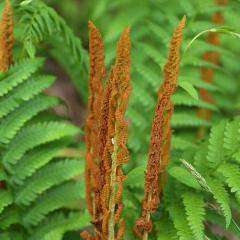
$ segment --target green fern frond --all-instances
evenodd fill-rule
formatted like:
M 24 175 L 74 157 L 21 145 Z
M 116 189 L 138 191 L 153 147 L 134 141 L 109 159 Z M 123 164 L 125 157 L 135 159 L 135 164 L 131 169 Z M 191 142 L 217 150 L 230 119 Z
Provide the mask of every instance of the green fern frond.
M 5 180 L 6 180 L 7 176 L 3 168 L 1 166 L 0 171 L 0 181 Z
M 57 155 L 60 150 L 60 149 L 65 145 L 60 142 L 52 142 L 54 143 L 46 144 L 44 145 L 34 149 L 26 154 L 23 158 L 20 159 L 16 165 L 12 166 L 12 175 L 9 180 L 10 182 L 15 183 L 22 185 L 24 179 L 32 175 L 37 170 L 45 165 L 55 157 L 57 157 Z
M 224 186 L 219 180 L 215 179 L 208 179 L 208 184 L 210 187 L 214 197 L 219 204 L 222 212 L 225 217 L 226 221 L 226 227 L 228 227 L 230 225 L 232 216 L 230 206 L 229 196 L 227 191 Z
M 132 109 L 128 109 L 127 111 L 127 115 L 131 120 L 135 126 L 143 128 L 143 129 L 146 128 L 147 124 L 147 122 L 145 118 L 136 110 L 131 108 Z
M 143 52 L 153 60 L 155 61 L 157 65 L 159 65 L 162 69 L 165 62 L 165 59 L 161 54 L 155 47 L 148 44 L 142 43 L 138 43 L 139 48 L 142 49 Z M 158 87 L 155 82 L 155 89 L 156 88 Z M 155 73 L 153 72 L 153 74 L 157 74 Z M 156 83 L 157 81 L 155 80 Z
M 47 240 L 61 240 L 63 236 L 64 233 L 69 231 L 78 230 L 85 226 L 89 223 L 90 219 L 89 215 L 87 213 L 71 212 L 66 216 L 61 213 L 57 213 L 53 215 L 45 221 L 35 230 L 33 232 L 29 239 L 30 240 L 36 240 L 40 239 Z
M 145 83 L 141 83 L 137 85 L 135 85 L 133 91 L 136 93 L 131 97 L 140 104 L 142 104 L 143 107 L 147 108 L 149 106 L 154 106 L 154 101 L 153 97 L 141 86 Z M 143 95 L 144 97 L 144 98 L 142 97 Z
M 155 36 L 159 41 L 163 41 L 161 42 L 166 46 L 168 46 L 169 41 L 170 37 L 171 36 L 169 31 L 167 31 L 163 28 L 157 24 L 153 22 L 149 22 L 148 25 L 149 29 Z
M 228 122 L 226 126 L 226 130 L 224 136 L 224 147 L 229 155 L 233 157 L 236 161 L 240 161 L 240 149 L 239 151 L 240 143 L 239 135 L 240 129 L 240 123 L 239 119 L 237 119 L 232 122 Z
M 145 79 L 146 83 L 149 83 L 152 88 L 156 91 L 159 85 L 159 81 L 156 80 L 159 80 L 159 76 L 156 74 L 154 70 L 149 67 L 151 66 L 146 66 L 144 63 L 138 64 L 137 63 L 135 67 L 137 72 L 141 75 L 142 79 Z M 140 85 L 139 87 L 141 87 L 141 90 L 142 91 L 145 89 Z M 146 92 L 143 94 L 149 95 L 146 90 Z M 139 88 L 136 88 L 136 93 L 139 89 L 140 90 Z M 138 85 L 136 86 L 137 87 L 138 87 Z
M 211 92 L 219 92 L 220 90 L 217 86 L 212 83 L 208 83 L 201 80 L 203 79 L 200 79 L 199 73 L 194 74 L 196 73 L 194 71 L 190 71 L 192 75 L 190 77 L 187 72 L 179 76 L 179 82 L 187 82 L 191 84 L 195 87 L 198 88 L 202 88 L 207 90 Z
M 23 29 L 22 30 L 23 32 L 21 41 L 23 42 L 24 46 L 28 53 L 30 57 L 35 57 L 35 45 L 48 37 L 54 36 L 54 34 L 59 34 L 64 40 L 63 44 L 66 43 L 69 48 L 70 48 L 74 58 L 81 59 L 83 48 L 80 39 L 76 37 L 71 29 L 67 25 L 64 19 L 60 17 L 54 9 L 48 6 L 42 1 L 35 1 L 25 6 L 21 6 L 20 10 L 22 13 L 22 18 L 20 19 L 20 23 Z
M 66 136 L 71 136 L 79 133 L 79 129 L 75 126 L 59 122 L 46 122 L 44 123 L 40 123 L 29 126 L 24 128 L 17 134 L 15 138 L 13 138 L 9 144 L 8 149 L 3 156 L 3 163 L 5 167 L 11 164 L 16 164 L 20 158 L 24 155 L 26 151 L 30 150 L 35 147 L 52 141 L 57 140 Z
M 175 240 L 177 239 L 176 234 L 177 236 L 173 223 L 169 222 L 169 220 L 166 215 L 166 217 L 164 218 L 162 218 L 161 222 L 158 223 L 156 227 L 159 229 L 157 236 L 158 236 L 157 240 Z
M 14 91 L 9 92 L 7 96 L 0 99 L 0 118 L 4 117 L 5 116 L 18 107 L 22 101 L 26 101 L 29 100 L 46 88 L 47 88 L 54 83 L 55 78 L 51 76 L 38 76 L 36 77 L 32 77 L 35 79 L 31 79 L 26 81 L 15 88 Z
M 201 119 L 196 116 L 196 114 L 184 113 L 179 112 L 175 112 L 172 117 L 171 120 L 171 126 L 175 128 L 180 128 L 185 127 L 189 128 L 191 127 L 206 126 L 210 126 L 210 124 L 208 121 Z
M 205 235 L 204 232 L 204 225 L 203 223 L 205 214 L 204 203 L 202 196 L 197 194 L 188 192 L 183 194 L 183 201 L 186 211 L 187 216 L 188 224 L 192 230 L 193 233 L 196 240 L 203 240 Z
M 45 110 L 58 104 L 58 102 L 59 102 L 57 98 L 45 96 L 43 95 L 44 96 L 39 96 L 34 99 L 31 101 L 25 102 L 18 108 L 1 121 L 0 138 L 0 142 L 3 143 L 7 144 L 15 135 L 24 124 L 29 120 L 40 112 Z
M 0 189 L 0 213 L 2 213 L 3 209 L 9 205 L 13 202 L 13 198 L 11 193 L 9 191 Z
M 84 192 L 83 185 L 85 184 L 78 182 L 69 182 L 50 190 L 46 193 L 38 198 L 32 205 L 30 205 L 23 217 L 23 222 L 25 226 L 31 226 L 29 225 L 35 226 L 43 220 L 46 215 L 53 211 L 66 206 L 67 205 L 74 203 L 75 201 L 79 201 L 82 196 L 83 196 Z
M 189 228 L 188 224 L 184 210 L 182 206 L 180 208 L 179 204 L 174 204 L 170 206 L 169 207 L 168 209 L 171 220 L 172 219 L 174 226 L 175 227 L 177 231 L 177 235 L 179 238 L 179 240 L 188 240 L 193 238 L 193 235 L 190 228 Z
M 17 209 L 10 207 L 6 209 L 5 209 L 0 216 L 0 228 L 4 230 L 10 227 L 11 225 L 20 223 L 21 219 L 20 220 L 20 215 L 18 209 Z
M 221 123 L 216 126 L 214 126 L 211 130 L 209 142 L 208 152 L 207 159 L 212 165 L 214 167 L 215 167 L 224 161 L 224 159 L 225 151 L 223 147 L 224 141 L 224 134 L 226 126 L 226 122 L 224 121 L 221 122 Z
M 195 143 L 192 142 L 181 138 L 182 137 L 173 136 L 171 140 L 171 145 L 173 149 L 185 150 L 191 148 L 197 148 L 197 145 L 196 147 Z
M 176 93 L 172 96 L 172 100 L 175 106 L 181 106 L 196 107 L 208 109 L 213 111 L 217 111 L 217 107 L 215 105 L 205 102 L 201 100 L 197 100 L 192 98 L 193 97 L 188 96 L 185 94 Z
M 240 201 L 240 197 L 239 199 L 240 193 L 240 183 L 239 185 L 240 179 L 240 168 L 238 165 L 229 163 L 225 163 L 225 164 L 220 165 L 218 169 L 216 170 L 219 172 L 226 178 L 225 181 L 230 188 L 231 188 L 231 192 L 235 193 L 238 201 Z
M 197 190 L 201 190 L 201 187 L 197 181 L 185 168 L 175 166 L 171 168 L 168 171 L 169 174 L 180 182 L 188 186 Z
M 0 74 L 0 97 L 2 97 L 19 84 L 28 79 L 33 73 L 37 71 L 37 70 L 43 63 L 44 59 L 42 58 L 35 58 L 33 59 L 29 59 L 23 60 L 12 67 L 10 69 L 8 72 Z
M 83 173 L 83 164 L 80 164 L 78 160 L 65 160 L 62 161 L 51 163 L 46 166 L 42 168 L 24 182 L 24 185 L 19 188 L 16 194 L 15 203 L 21 205 L 28 205 L 36 199 L 38 195 L 44 194 L 43 192 L 52 187 L 60 184 L 67 180 L 73 179 L 74 177 L 78 176 Z

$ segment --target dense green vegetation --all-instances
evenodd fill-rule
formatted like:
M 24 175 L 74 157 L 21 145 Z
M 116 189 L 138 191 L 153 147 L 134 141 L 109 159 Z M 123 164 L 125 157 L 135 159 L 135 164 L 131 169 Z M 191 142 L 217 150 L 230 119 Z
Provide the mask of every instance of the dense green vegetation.
M 70 240 L 81 239 L 80 232 L 86 229 L 93 233 L 92 219 L 86 208 L 84 170 L 86 148 L 84 138 L 85 121 L 76 126 L 68 116 L 60 114 L 57 110 L 59 106 L 68 112 L 65 102 L 52 95 L 50 88 L 56 80 L 51 64 L 60 71 L 60 81 L 62 72 L 67 78 L 68 84 L 74 86 L 81 103 L 85 107 L 81 109 L 83 118 L 85 118 L 89 93 L 89 47 L 88 19 L 92 20 L 102 34 L 105 51 L 105 64 L 108 73 L 115 60 L 116 44 L 120 35 L 126 27 L 130 26 L 131 52 L 131 76 L 130 83 L 132 88 L 126 113 L 128 125 L 128 147 L 130 159 L 122 168 L 126 178 L 123 182 L 122 200 L 123 204 L 122 218 L 126 221 L 123 239 L 138 239 L 132 230 L 141 212 L 141 204 L 144 194 L 144 182 L 153 116 L 158 97 L 158 91 L 164 79 L 163 74 L 164 66 L 167 61 L 170 39 L 180 19 L 185 15 L 187 19 L 183 34 L 177 89 L 171 98 L 174 105 L 174 110 L 171 120 L 172 133 L 167 176 L 156 212 L 151 215 L 153 225 L 147 239 L 168 240 L 175 239 L 186 240 L 225 239 L 240 238 L 240 122 L 239 116 L 240 98 L 239 38 L 240 28 L 240 1 L 202 0 L 123 0 L 119 1 L 101 0 L 48 0 L 12 0 L 11 5 L 13 10 L 14 26 L 14 43 L 12 52 L 3 44 L 11 42 L 11 26 L 6 25 L 2 17 L 0 32 L 0 63 L 1 67 L 0 82 L 0 240 L 56 240 L 65 239 Z M 1 14 L 8 1 L 0 1 Z M 6 58 L 10 60 L 7 66 L 2 64 Z

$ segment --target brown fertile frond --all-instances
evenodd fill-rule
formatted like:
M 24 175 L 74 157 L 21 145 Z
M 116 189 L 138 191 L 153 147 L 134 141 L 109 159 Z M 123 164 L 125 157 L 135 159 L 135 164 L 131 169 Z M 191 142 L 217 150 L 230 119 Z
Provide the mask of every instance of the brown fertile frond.
M 122 172 L 121 165 L 127 161 L 129 157 L 126 145 L 127 139 L 127 126 L 128 124 L 124 117 L 126 111 L 130 89 L 130 46 L 129 27 L 123 31 L 123 32 L 117 45 L 116 56 L 116 60 L 114 65 L 112 68 L 106 87 L 106 92 L 110 92 L 110 96 L 108 104 L 108 129 L 107 138 L 104 151 L 103 162 L 105 173 L 105 184 L 102 193 L 103 219 L 103 239 L 115 239 L 115 232 L 116 228 L 115 225 L 119 223 L 120 228 L 119 229 L 118 236 L 120 239 L 124 230 L 123 225 L 123 221 L 120 217 L 123 205 L 121 200 L 122 188 L 122 184 L 125 177 Z M 112 90 L 107 91 L 108 87 Z
M 180 48 L 182 40 L 182 32 L 185 25 L 186 18 L 185 15 L 179 23 L 173 34 L 170 44 L 167 62 L 164 67 L 163 76 L 164 74 L 164 80 L 158 92 L 158 99 L 152 125 L 148 158 L 147 167 L 145 175 L 145 181 L 144 198 L 142 204 L 142 213 L 140 218 L 136 221 L 134 229 L 137 236 L 147 239 L 147 234 L 151 231 L 152 225 L 150 218 L 150 214 L 156 210 L 160 201 L 161 183 L 159 183 L 162 174 L 164 173 L 169 160 L 170 139 L 171 135 L 170 120 L 173 110 L 173 105 L 170 99 L 176 88 L 179 69 L 180 57 Z
M 89 89 L 88 108 L 88 115 L 86 121 L 85 131 L 86 151 L 86 167 L 85 171 L 86 183 L 86 198 L 88 209 L 90 213 L 95 219 L 96 211 L 97 211 L 96 207 L 101 205 L 97 204 L 101 200 L 97 196 L 100 194 L 98 192 L 101 186 L 98 186 L 100 177 L 101 176 L 100 171 L 97 165 L 98 149 L 98 140 L 99 122 L 100 108 L 103 92 L 103 80 L 105 76 L 104 53 L 104 48 L 103 41 L 101 35 L 99 31 L 91 21 L 89 21 L 89 43 L 90 65 Z M 98 201 L 97 203 L 93 202 L 93 196 L 91 196 L 95 194 L 94 201 Z
M 97 240 L 104 239 L 108 239 L 111 233 L 114 240 L 116 238 L 120 239 L 124 231 L 124 222 L 120 217 L 123 206 L 121 201 L 122 189 L 122 183 L 125 177 L 122 172 L 121 165 L 128 160 L 128 151 L 126 147 L 127 135 L 127 123 L 124 118 L 130 89 L 130 46 L 129 29 L 126 29 L 122 34 L 118 43 L 115 63 L 111 70 L 109 77 L 104 88 L 102 83 L 105 76 L 104 55 L 103 44 L 101 36 L 97 28 L 89 21 L 89 27 L 90 31 L 89 36 L 90 68 L 89 88 L 88 113 L 85 130 L 86 150 L 86 196 L 89 210 L 93 219 L 92 223 L 95 228 L 95 236 L 91 236 L 88 232 L 84 232 L 81 234 L 84 239 L 93 239 Z M 119 231 L 115 235 L 116 224 L 119 224 Z
M 14 44 L 13 28 L 14 24 L 13 19 L 13 11 L 10 3 L 9 0 L 6 0 L 5 3 L 0 24 L 0 71 L 3 72 L 7 71 L 13 60 L 12 54 L 13 42 Z
M 128 160 L 129 156 L 128 155 L 128 151 L 126 146 L 127 142 L 127 130 L 128 122 L 124 118 L 128 102 L 128 99 L 131 88 L 129 81 L 130 79 L 130 46 L 131 46 L 129 34 L 129 27 L 123 31 L 123 32 L 118 43 L 117 48 L 117 52 L 116 61 L 115 65 L 114 72 L 116 79 L 116 85 L 119 96 L 118 99 L 118 107 L 116 110 L 116 137 L 117 135 L 116 143 L 119 148 L 117 155 L 117 163 L 120 164 L 124 163 Z
M 101 112 L 99 122 L 99 143 L 98 154 L 101 160 L 102 160 L 104 152 L 105 147 L 107 142 L 108 124 L 109 114 L 109 101 L 111 94 L 112 89 L 111 82 L 112 81 L 108 80 L 105 87 L 101 105 Z
M 165 92 L 171 94 L 174 92 L 177 85 L 177 80 L 179 68 L 180 57 L 179 50 L 181 45 L 182 39 L 182 31 L 185 25 L 186 18 L 185 15 L 179 23 L 176 29 L 173 34 L 170 44 L 168 58 L 167 62 L 164 67 L 164 79 L 163 88 Z

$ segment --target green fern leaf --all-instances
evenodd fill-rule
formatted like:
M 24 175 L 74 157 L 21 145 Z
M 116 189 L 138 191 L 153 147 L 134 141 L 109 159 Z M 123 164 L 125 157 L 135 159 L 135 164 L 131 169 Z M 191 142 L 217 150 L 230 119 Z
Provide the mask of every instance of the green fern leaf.
M 0 212 L 1 214 L 5 207 L 6 207 L 12 203 L 13 202 L 13 198 L 10 192 L 5 190 L 0 189 Z
M 19 84 L 28 79 L 43 63 L 44 59 L 40 58 L 33 58 L 35 59 L 30 59 L 24 60 L 10 68 L 8 72 L 0 74 L 0 96 L 2 96 L 6 94 L 15 87 Z
M 175 93 L 172 97 L 172 101 L 174 102 L 174 105 L 179 106 L 183 106 L 196 107 L 208 109 L 213 111 L 217 111 L 218 110 L 217 107 L 212 104 L 199 100 L 197 100 L 191 97 L 186 95 L 186 94 Z
M 192 230 L 195 238 L 197 240 L 203 240 L 204 238 L 204 226 L 203 222 L 205 214 L 204 203 L 202 196 L 197 194 L 191 193 L 190 192 L 188 193 L 183 194 L 183 201 L 186 211 L 187 216 L 188 224 Z
M 201 187 L 197 181 L 186 169 L 180 167 L 174 166 L 176 167 L 169 168 L 168 172 L 169 174 L 180 182 L 192 188 L 199 190 L 201 190 Z
M 88 214 L 86 213 L 72 212 L 65 216 L 65 215 L 61 213 L 57 213 L 48 218 L 48 219 L 39 226 L 36 229 L 30 237 L 29 240 L 37 240 L 41 239 L 46 240 L 61 240 L 63 236 L 64 233 L 68 231 L 78 230 L 83 227 L 89 224 L 90 218 Z
M 16 164 L 19 159 L 24 155 L 26 151 L 30 150 L 35 147 L 61 138 L 67 136 L 71 136 L 76 134 L 80 131 L 78 128 L 72 125 L 64 123 L 56 122 L 52 122 L 46 123 L 40 123 L 36 124 L 26 127 L 20 131 L 16 137 L 9 143 L 8 149 L 5 153 L 3 157 L 3 162 L 6 168 L 10 164 Z
M 78 182 L 69 182 L 65 184 L 52 189 L 48 192 L 42 196 L 39 197 L 36 202 L 27 209 L 26 212 L 23 217 L 23 222 L 25 226 L 27 226 L 31 225 L 35 226 L 44 219 L 45 216 L 49 213 L 60 208 L 65 207 L 70 204 L 76 201 L 79 201 L 81 197 L 83 197 L 84 192 L 83 185 L 85 184 Z
M 8 228 L 10 228 L 8 227 L 14 224 L 20 223 L 20 215 L 18 210 L 14 208 L 10 207 L 12 208 L 9 208 L 5 209 L 3 213 L 0 216 L 0 228 L 4 230 Z
M 158 224 L 157 227 L 159 230 L 157 234 L 157 240 L 176 240 L 177 238 L 177 233 L 172 222 L 171 223 L 167 217 L 164 218 L 161 218 L 161 220 Z
M 51 76 L 39 76 L 32 79 L 28 80 L 18 86 L 5 97 L 3 97 L 0 101 L 0 118 L 8 114 L 12 111 L 19 106 L 22 101 L 26 101 L 30 99 L 34 96 L 38 94 L 43 90 L 48 87 L 54 82 L 55 78 Z
M 163 68 L 164 63 L 165 65 L 165 60 L 164 55 L 163 57 L 156 48 L 148 44 L 142 43 L 138 43 L 138 44 L 140 48 L 141 49 L 142 49 L 144 53 L 152 59 L 162 68 Z M 158 76 L 157 80 L 159 78 Z M 158 81 L 154 81 L 156 82 Z M 156 84 L 158 83 L 154 83 Z
M 236 193 L 237 200 L 240 202 L 240 168 L 238 165 L 229 163 L 227 163 L 220 165 L 220 167 L 216 170 L 219 172 L 226 178 L 226 182 L 231 189 L 231 192 Z
M 196 148 L 196 146 L 193 142 L 180 138 L 182 137 L 172 136 L 171 143 L 171 147 L 174 149 L 185 150 L 191 148 Z
M 240 161 L 240 149 L 239 151 L 240 143 L 239 135 L 240 127 L 240 123 L 239 119 L 237 119 L 232 122 L 228 122 L 226 126 L 226 130 L 224 136 L 224 147 L 229 155 L 236 159 L 238 161 Z
M 161 77 L 154 72 L 149 66 L 142 63 L 138 63 L 140 64 L 136 64 L 135 67 L 137 72 L 142 75 L 143 79 L 145 79 L 146 82 L 150 82 L 149 83 L 155 91 L 158 89 L 159 84 Z
M 27 102 L 25 102 L 18 108 L 4 119 L 1 123 L 0 136 L 0 142 L 7 144 L 15 135 L 24 124 L 29 120 L 40 112 L 45 110 L 58 104 L 58 100 L 57 98 L 45 96 L 41 96 L 37 97 L 31 101 Z
M 12 167 L 11 172 L 12 175 L 9 180 L 10 182 L 15 183 L 22 185 L 24 179 L 30 176 L 37 170 L 45 165 L 55 157 L 57 157 L 57 154 L 63 146 L 64 145 L 60 142 L 54 142 L 51 144 L 46 144 L 35 149 L 27 153 L 24 157 L 19 160 L 17 164 Z
M 208 121 L 198 118 L 196 115 L 188 113 L 183 113 L 175 112 L 172 117 L 171 122 L 172 127 L 176 128 L 185 127 L 189 128 L 190 127 L 206 126 L 210 126 L 210 123 Z
M 221 123 L 211 129 L 211 132 L 209 142 L 210 143 L 208 149 L 207 159 L 212 165 L 212 167 L 215 167 L 224 161 L 224 159 L 225 151 L 223 147 L 224 141 L 224 132 L 226 127 L 226 123 L 227 122 L 223 121 Z
M 128 177 L 127 178 L 124 182 L 125 187 L 126 186 L 139 187 L 143 187 L 144 185 L 144 173 L 145 167 L 146 166 L 142 165 L 140 166 L 139 166 L 133 169 L 128 173 Z M 135 181 L 135 179 L 139 179 L 139 181 Z
M 224 214 L 226 221 L 226 227 L 228 227 L 230 225 L 231 221 L 231 217 L 232 217 L 231 213 L 230 204 L 228 193 L 225 188 L 224 186 L 219 180 L 215 179 L 208 179 L 208 181 L 207 182 L 210 187 L 214 197 L 218 203 L 219 203 L 223 214 Z
M 23 34 L 21 39 L 27 52 L 29 53 L 30 57 L 34 57 L 35 53 L 35 44 L 40 42 L 47 38 L 55 34 L 63 38 L 65 43 L 71 50 L 74 58 L 79 60 L 83 49 L 80 39 L 76 37 L 71 29 L 67 25 L 64 19 L 60 17 L 54 9 L 48 6 L 43 2 L 39 1 L 35 1 L 21 8 L 24 13 L 22 18 L 20 21 L 22 28 Z
M 82 163 L 77 160 L 66 160 L 58 162 L 49 164 L 42 168 L 28 179 L 21 188 L 17 191 L 16 195 L 15 202 L 20 205 L 28 205 L 37 198 L 38 195 L 43 194 L 43 192 L 52 187 L 60 184 L 67 180 L 73 179 L 74 177 L 78 176 L 82 173 L 84 168 Z
M 174 226 L 175 227 L 177 231 L 177 235 L 179 238 L 179 240 L 188 240 L 193 238 L 193 236 L 191 232 L 191 229 L 189 228 L 185 214 L 184 209 L 177 204 L 172 204 L 168 209 L 170 216 L 171 220 L 172 219 Z
M 11 230 L 11 231 L 8 232 L 8 231 L 1 233 L 0 234 L 0 239 L 3 240 L 25 240 L 26 238 L 26 236 L 22 233 L 18 231 Z
M 193 85 L 188 82 L 184 81 L 180 81 L 182 82 L 179 82 L 179 86 L 185 90 L 193 99 L 197 100 L 199 99 L 197 90 L 193 87 Z

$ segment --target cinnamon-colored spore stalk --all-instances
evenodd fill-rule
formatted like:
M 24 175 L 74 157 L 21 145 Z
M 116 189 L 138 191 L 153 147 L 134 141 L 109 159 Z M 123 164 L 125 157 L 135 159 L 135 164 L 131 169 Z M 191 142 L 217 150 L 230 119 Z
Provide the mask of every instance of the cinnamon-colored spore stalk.
M 14 41 L 13 30 L 14 23 L 13 20 L 13 11 L 10 3 L 9 0 L 6 0 L 5 3 L 4 10 L 3 8 L 2 16 L 0 24 L 0 71 L 3 72 L 7 71 L 13 60 L 12 51 Z
M 128 160 L 128 151 L 126 146 L 127 138 L 127 122 L 124 117 L 127 105 L 130 88 L 130 41 L 128 28 L 124 30 L 117 45 L 116 60 L 112 68 L 105 86 L 103 86 L 103 80 L 105 76 L 105 72 L 103 46 L 101 35 L 94 25 L 90 21 L 89 25 L 90 33 L 89 45 L 90 51 L 90 71 L 89 88 L 90 96 L 88 102 L 88 115 L 85 129 L 86 149 L 86 198 L 88 205 L 88 209 L 92 217 L 92 222 L 95 232 L 93 236 L 86 231 L 81 234 L 82 238 L 90 240 L 99 240 L 97 239 L 107 240 L 122 239 L 124 232 L 124 221 L 121 217 L 121 213 L 123 206 L 121 197 L 122 193 L 122 184 L 125 177 L 122 171 L 122 164 Z
M 147 165 L 145 176 L 145 187 L 144 198 L 142 204 L 142 210 L 141 217 L 136 222 L 134 230 L 137 235 L 143 239 L 147 239 L 147 235 L 151 230 L 152 226 L 150 216 L 150 214 L 156 211 L 160 201 L 161 185 L 163 185 L 160 181 L 169 161 L 169 152 L 171 136 L 170 120 L 173 110 L 173 105 L 170 98 L 176 89 L 179 69 L 180 55 L 180 48 L 182 40 L 182 33 L 185 23 L 185 17 L 183 17 L 173 34 L 170 44 L 169 53 L 166 65 L 164 67 L 164 80 L 158 92 L 158 99 L 152 125 L 150 142 Z

